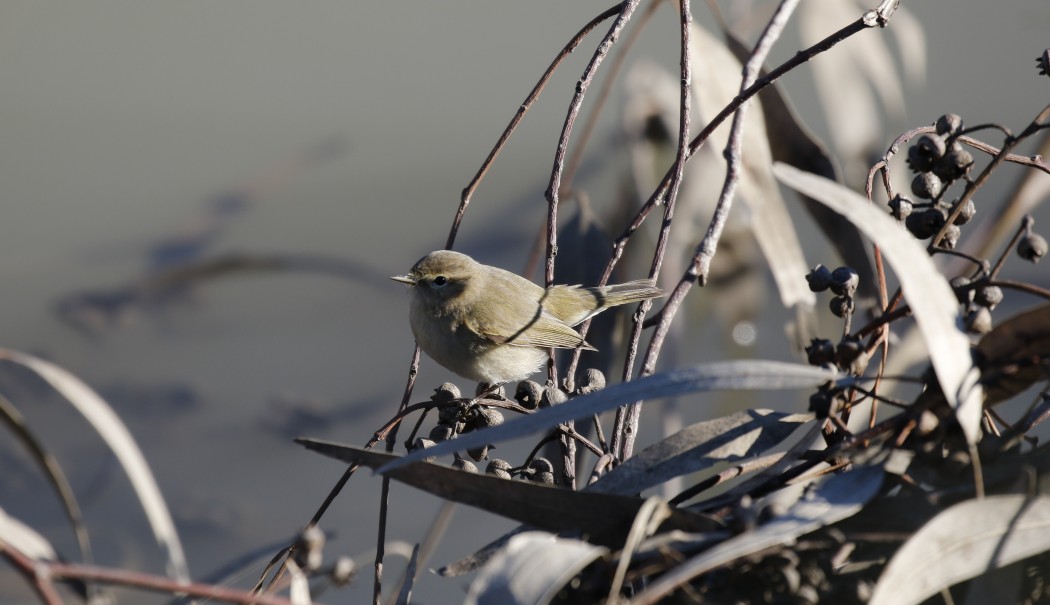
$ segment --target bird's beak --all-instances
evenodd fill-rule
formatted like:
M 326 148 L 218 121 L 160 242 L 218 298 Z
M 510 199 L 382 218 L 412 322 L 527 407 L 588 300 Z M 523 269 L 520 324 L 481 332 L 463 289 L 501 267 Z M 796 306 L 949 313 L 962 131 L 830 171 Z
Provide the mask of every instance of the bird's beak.
M 414 285 L 417 283 L 416 280 L 407 275 L 403 275 L 401 276 L 391 276 L 390 279 L 402 283 L 409 285 Z

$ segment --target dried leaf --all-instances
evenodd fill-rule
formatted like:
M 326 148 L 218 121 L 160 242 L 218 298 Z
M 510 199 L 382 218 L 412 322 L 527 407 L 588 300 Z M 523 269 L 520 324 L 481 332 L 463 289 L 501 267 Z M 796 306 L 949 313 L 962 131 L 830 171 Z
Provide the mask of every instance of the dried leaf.
M 440 456 L 488 444 L 494 444 L 554 427 L 561 423 L 582 418 L 613 409 L 623 404 L 650 399 L 717 390 L 774 390 L 812 387 L 831 380 L 852 381 L 835 372 L 806 365 L 762 360 L 739 360 L 689 366 L 614 385 L 592 394 L 577 397 L 564 404 L 544 409 L 501 425 L 469 433 L 427 449 L 409 453 L 378 469 L 378 473 L 386 473 L 405 464 L 432 456 Z
M 58 557 L 54 548 L 47 539 L 30 527 L 10 516 L 0 507 L 0 541 L 9 545 L 34 561 L 58 561 Z
M 1045 364 L 1050 355 L 1050 303 L 1027 311 L 1002 321 L 980 340 L 976 348 L 977 357 L 976 362 L 981 371 L 981 382 L 985 389 L 988 405 L 1000 402 L 1026 390 L 1036 382 L 1050 378 L 1050 369 Z
M 632 522 L 644 502 L 642 498 L 576 491 L 461 471 L 442 465 L 418 461 L 392 469 L 386 473 L 389 477 L 445 499 L 476 507 L 551 532 L 575 531 L 584 533 L 595 543 L 617 547 L 622 545 Z M 325 441 L 299 438 L 295 441 L 310 449 L 344 462 L 366 466 L 375 469 L 400 459 L 396 456 Z M 664 529 L 693 529 L 710 527 L 710 522 L 698 515 L 675 509 Z
M 526 532 L 513 537 L 501 551 L 485 566 L 471 585 L 464 605 L 545 605 L 551 601 L 568 581 L 598 558 L 606 554 L 607 550 L 582 541 L 559 538 L 543 532 Z
M 881 465 L 870 465 L 837 475 L 830 476 L 789 509 L 786 513 L 755 529 L 729 539 L 682 563 L 654 582 L 631 602 L 636 605 L 651 605 L 672 592 L 679 586 L 708 571 L 764 549 L 791 542 L 798 537 L 848 517 L 860 511 L 865 503 L 878 493 L 884 474 Z
M 92 426 L 112 451 L 127 475 L 140 501 L 157 542 L 167 556 L 167 573 L 174 579 L 189 582 L 189 574 L 182 547 L 169 511 L 154 477 L 144 457 L 127 428 L 108 404 L 83 381 L 56 365 L 30 355 L 13 350 L 0 348 L 0 358 L 23 366 L 37 374 L 68 401 Z
M 962 502 L 943 511 L 922 528 L 903 545 L 886 566 L 868 605 L 908 605 L 921 602 L 929 596 L 957 583 L 1050 549 L 1050 496 L 1039 496 L 1030 499 L 1021 495 L 1003 495 Z M 1011 602 L 1010 595 L 1002 595 L 1004 602 Z
M 954 410 L 969 443 L 974 444 L 979 437 L 982 412 L 982 389 L 977 383 L 978 375 L 971 360 L 969 340 L 958 325 L 958 302 L 944 276 L 939 272 L 927 253 L 917 241 L 884 213 L 876 209 L 863 197 L 834 182 L 783 164 L 776 164 L 773 172 L 787 185 L 823 203 L 846 217 L 878 245 L 901 283 L 903 293 L 913 313 L 930 355 L 930 359 L 947 401 Z
M 773 447 L 789 436 L 802 424 L 814 418 L 811 414 L 787 414 L 764 409 L 755 409 L 692 425 L 670 436 L 638 453 L 588 487 L 587 491 L 601 493 L 636 494 L 673 478 L 701 470 L 722 462 L 736 462 L 759 454 Z

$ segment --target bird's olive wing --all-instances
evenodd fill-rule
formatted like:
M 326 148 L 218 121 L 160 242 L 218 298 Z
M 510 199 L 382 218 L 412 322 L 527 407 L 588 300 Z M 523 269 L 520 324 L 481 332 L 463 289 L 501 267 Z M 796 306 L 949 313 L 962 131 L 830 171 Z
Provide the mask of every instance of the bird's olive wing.
M 530 304 L 526 301 L 507 302 L 499 306 L 492 306 L 482 311 L 476 309 L 472 316 L 474 322 L 473 331 L 497 344 L 505 344 L 513 346 L 536 347 L 574 348 L 581 346 L 586 349 L 594 348 L 584 342 L 580 334 L 566 324 L 555 318 L 539 305 Z

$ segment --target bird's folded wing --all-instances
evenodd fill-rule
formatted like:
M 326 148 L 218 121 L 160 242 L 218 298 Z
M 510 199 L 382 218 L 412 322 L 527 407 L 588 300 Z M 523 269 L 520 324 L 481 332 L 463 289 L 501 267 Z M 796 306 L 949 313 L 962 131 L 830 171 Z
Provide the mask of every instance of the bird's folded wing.
M 525 313 L 475 313 L 473 317 L 476 325 L 472 326 L 473 331 L 498 344 L 527 347 L 536 347 L 575 348 L 594 349 L 585 342 L 577 331 L 550 315 L 547 311 L 538 306 L 527 321 L 511 321 L 508 317 L 523 317 Z

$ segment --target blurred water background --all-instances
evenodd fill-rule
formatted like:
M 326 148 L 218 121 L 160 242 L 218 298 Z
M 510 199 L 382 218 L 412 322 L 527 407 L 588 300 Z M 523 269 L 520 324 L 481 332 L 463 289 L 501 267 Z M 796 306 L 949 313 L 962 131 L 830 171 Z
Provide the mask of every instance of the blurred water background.
M 149 3 L 126 1 L 48 3 L 8 0 L 0 5 L 0 345 L 47 357 L 84 379 L 110 401 L 140 442 L 175 515 L 194 577 L 205 577 L 241 553 L 291 537 L 308 519 L 342 469 L 290 442 L 298 434 L 361 444 L 397 409 L 412 348 L 405 291 L 385 277 L 402 272 L 424 253 L 443 246 L 461 191 L 556 51 L 608 2 L 295 3 L 260 1 Z M 1050 98 L 1050 80 L 1035 77 L 1033 60 L 1049 44 L 1050 12 L 1043 0 L 1016 0 L 1002 4 L 945 0 L 905 4 L 924 26 L 930 59 L 925 82 L 906 91 L 907 122 L 886 126 L 886 144 L 907 127 L 931 122 L 946 110 L 960 113 L 971 124 L 996 120 L 1019 130 Z M 490 263 L 519 271 L 547 208 L 543 197 L 565 109 L 597 36 L 569 58 L 480 188 L 463 224 L 458 247 Z M 58 455 L 82 499 L 100 563 L 161 572 L 160 558 L 122 474 L 81 419 L 31 378 L 7 368 L 7 393 Z M 340 260 L 347 275 L 258 271 L 217 278 L 142 308 L 125 308 L 114 294 L 154 270 L 188 259 L 277 254 Z M 4 436 L 0 440 L 0 508 L 38 529 L 70 553 L 74 543 L 56 501 L 24 454 Z M 322 524 L 334 534 L 327 553 L 359 555 L 374 548 L 379 480 L 365 473 L 353 479 Z M 608 159 L 618 137 L 618 104 L 614 98 L 595 136 L 580 184 L 599 208 L 609 208 L 624 164 Z M 512 524 L 462 508 L 432 567 L 467 554 Z M 389 539 L 420 540 L 439 502 L 403 486 L 394 486 Z M 674 10 L 664 5 L 634 51 L 674 70 L 678 54 Z M 783 81 L 805 120 L 826 136 L 809 72 L 805 67 Z M 422 603 L 458 603 L 464 582 L 425 575 L 415 593 Z M 793 359 L 774 313 L 747 356 Z M 697 339 L 682 350 L 683 362 L 727 357 L 719 339 Z M 33 602 L 20 581 L 0 569 L 0 601 Z M 416 393 L 417 402 L 450 375 L 425 359 Z M 349 596 L 329 595 L 333 601 L 365 602 L 372 588 L 366 556 L 364 574 Z M 790 34 L 772 55 L 777 63 L 795 52 L 798 36 Z M 1004 195 L 1017 169 L 1007 168 L 989 191 Z M 810 264 L 835 262 L 819 244 Z M 691 421 L 711 412 L 702 405 L 686 412 Z M 386 577 L 396 578 L 403 561 L 393 558 Z M 696 21 L 711 24 L 706 8 L 695 7 Z M 1050 224 L 1044 209 L 1036 225 Z

